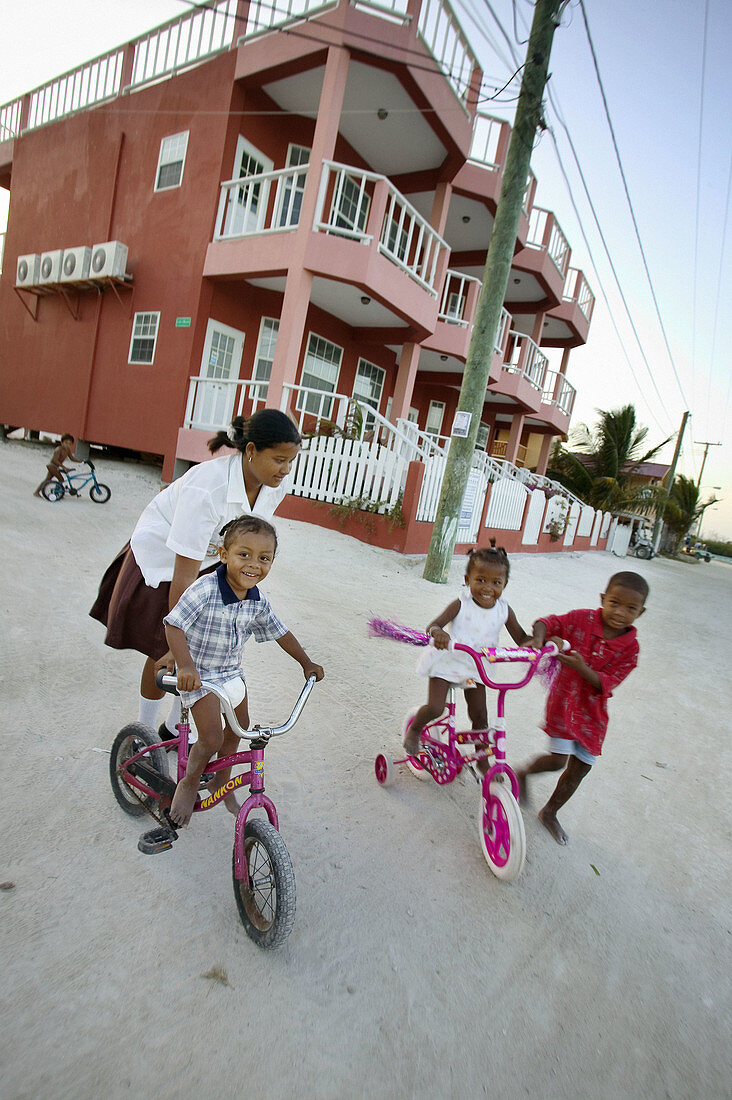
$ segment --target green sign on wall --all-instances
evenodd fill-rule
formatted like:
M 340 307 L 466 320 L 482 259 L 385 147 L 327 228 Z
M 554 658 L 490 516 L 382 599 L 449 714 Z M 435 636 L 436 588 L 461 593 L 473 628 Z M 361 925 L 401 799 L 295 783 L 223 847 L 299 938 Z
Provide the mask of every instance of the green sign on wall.
M 184 328 L 191 326 L 191 317 L 177 317 L 175 323 L 175 327 Z

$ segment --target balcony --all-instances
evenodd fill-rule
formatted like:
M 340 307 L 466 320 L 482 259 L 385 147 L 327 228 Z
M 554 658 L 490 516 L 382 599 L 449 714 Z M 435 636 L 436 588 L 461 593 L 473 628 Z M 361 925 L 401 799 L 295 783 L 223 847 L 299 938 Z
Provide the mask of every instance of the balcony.
M 489 384 L 488 388 L 492 393 L 513 399 L 527 412 L 537 412 L 541 406 L 548 361 L 535 342 L 527 335 L 511 330 L 508 335 L 507 346 L 507 356 L 501 366 L 501 373 L 497 382 Z
M 568 267 L 561 304 L 548 312 L 546 319 L 548 323 L 542 339 L 545 346 L 560 347 L 571 347 L 586 343 L 594 307 L 595 299 L 583 272 L 573 267 Z
M 446 242 L 385 176 L 327 160 L 322 164 L 314 219 L 307 244 L 304 266 L 318 276 L 359 287 L 425 332 L 434 329 L 449 252 Z M 286 273 L 290 264 L 293 232 L 308 232 L 300 223 L 300 211 L 312 165 L 298 166 L 230 180 L 222 184 L 212 243 L 209 247 L 203 274 L 213 277 L 240 278 Z
M 543 290 L 549 306 L 562 301 L 571 252 L 568 241 L 552 212 L 539 207 L 532 207 L 528 216 L 528 232 L 525 246 L 514 258 L 514 267 L 532 274 L 537 278 Z M 530 178 L 527 184 L 526 201 L 535 181 Z
M 423 341 L 422 347 L 452 356 L 463 361 L 467 358 L 481 284 L 480 280 L 451 269 L 447 269 L 434 333 Z M 494 344 L 494 352 L 490 376 L 491 381 L 497 381 L 505 356 L 507 339 L 511 324 L 511 314 L 503 307 Z
M 541 403 L 540 414 L 543 420 L 557 429 L 562 435 L 566 435 L 571 418 L 576 394 L 575 388 L 569 383 L 564 375 L 557 371 L 547 370 L 545 374 Z

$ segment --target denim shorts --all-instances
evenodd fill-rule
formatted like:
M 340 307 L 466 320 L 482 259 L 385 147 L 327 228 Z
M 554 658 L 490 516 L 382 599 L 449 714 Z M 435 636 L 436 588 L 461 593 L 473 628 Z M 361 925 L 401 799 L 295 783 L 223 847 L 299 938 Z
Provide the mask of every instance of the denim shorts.
M 586 764 L 592 765 L 596 762 L 597 757 L 593 755 L 578 742 L 573 740 L 551 737 L 549 737 L 549 743 L 551 752 L 563 755 L 574 756 Z

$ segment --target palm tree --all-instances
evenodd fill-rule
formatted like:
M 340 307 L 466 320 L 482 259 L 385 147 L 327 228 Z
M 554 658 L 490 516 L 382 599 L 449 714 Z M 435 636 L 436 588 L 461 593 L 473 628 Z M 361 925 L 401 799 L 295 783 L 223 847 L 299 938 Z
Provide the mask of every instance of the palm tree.
M 641 464 L 650 461 L 668 441 L 667 439 L 641 454 L 641 450 L 649 428 L 637 425 L 635 409 L 632 405 L 609 411 L 597 409 L 599 420 L 593 430 L 582 424 L 573 431 L 571 439 L 573 449 L 569 450 L 557 444 L 553 450 L 547 475 L 562 484 L 576 496 L 595 508 L 615 513 L 623 511 L 650 511 L 658 495 L 655 490 L 633 481 Z
M 713 496 L 703 503 L 699 501 L 699 487 L 690 479 L 683 475 L 679 475 L 674 480 L 666 503 L 663 510 L 663 518 L 675 541 L 672 552 L 677 552 L 684 537 L 703 514 L 706 508 L 715 503 L 719 499 Z

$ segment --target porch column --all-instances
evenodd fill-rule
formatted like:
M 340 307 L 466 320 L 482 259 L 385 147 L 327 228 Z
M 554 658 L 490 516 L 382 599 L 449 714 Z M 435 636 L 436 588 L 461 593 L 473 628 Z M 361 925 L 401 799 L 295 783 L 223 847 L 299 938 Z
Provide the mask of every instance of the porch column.
M 452 187 L 450 183 L 444 182 L 438 184 L 435 191 L 430 218 L 430 226 L 441 236 L 443 236 L 452 195 Z
M 298 227 L 294 234 L 270 379 L 267 394 L 267 407 L 278 408 L 282 406 L 284 385 L 295 381 L 300 357 L 313 277 L 304 265 L 307 246 L 312 231 L 321 177 L 323 160 L 333 159 L 347 79 L 350 56 L 348 51 L 339 47 L 329 47 L 320 98 Z
M 420 354 L 420 345 L 411 342 L 403 344 L 399 362 L 396 381 L 392 400 L 391 417 L 394 424 L 398 418 L 407 419 L 413 392 Z
M 561 375 L 566 376 L 566 374 L 568 367 L 571 349 L 566 347 L 563 351 L 559 372 Z
M 542 440 L 537 464 L 536 473 L 540 475 L 545 475 L 553 441 L 555 437 L 550 434 L 545 434 Z
M 536 314 L 535 320 L 531 334 L 531 337 L 536 344 L 540 347 L 542 336 L 545 316 L 545 312 L 541 311 Z
M 525 419 L 525 414 L 515 413 L 512 420 L 506 452 L 506 460 L 516 465 L 516 458 L 522 435 Z

